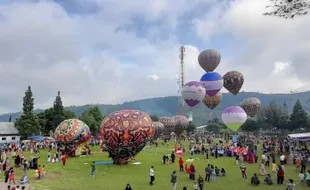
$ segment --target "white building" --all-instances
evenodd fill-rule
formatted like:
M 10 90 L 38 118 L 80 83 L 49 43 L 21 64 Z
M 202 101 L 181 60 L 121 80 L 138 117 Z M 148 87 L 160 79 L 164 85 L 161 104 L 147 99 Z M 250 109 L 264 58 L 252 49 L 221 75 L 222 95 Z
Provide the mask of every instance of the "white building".
M 18 143 L 20 140 L 20 136 L 18 131 L 15 127 L 13 122 L 0 122 L 0 144 L 14 143 Z

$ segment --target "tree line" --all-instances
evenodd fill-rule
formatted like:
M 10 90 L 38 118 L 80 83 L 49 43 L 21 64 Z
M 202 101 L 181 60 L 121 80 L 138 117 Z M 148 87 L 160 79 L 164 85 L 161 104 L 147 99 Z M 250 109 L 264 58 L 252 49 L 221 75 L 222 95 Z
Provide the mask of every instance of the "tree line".
M 31 135 L 39 135 L 39 134 L 52 136 L 56 128 L 63 120 L 68 119 L 77 118 L 86 123 L 90 128 L 93 135 L 98 135 L 100 130 L 100 125 L 104 117 L 99 108 L 97 107 L 92 107 L 86 110 L 78 117 L 76 117 L 75 113 L 65 109 L 59 91 L 56 96 L 52 106 L 39 113 L 34 113 L 34 98 L 30 85 L 25 92 L 25 96 L 23 98 L 23 104 L 22 115 L 15 122 L 15 126 L 24 138 Z M 246 122 L 241 126 L 240 130 L 245 131 L 249 131 L 268 130 L 272 131 L 277 130 L 301 131 L 303 129 L 310 129 L 310 118 L 307 112 L 302 107 L 300 100 L 297 100 L 291 112 L 291 114 L 285 101 L 282 105 L 277 105 L 274 101 L 267 105 L 262 106 L 257 115 L 253 118 L 248 118 Z M 214 118 L 208 121 L 206 129 L 207 131 L 219 133 L 225 133 L 232 132 L 221 121 L 219 118 Z M 195 124 L 192 122 L 184 129 L 188 132 L 193 132 L 196 128 Z M 155 115 L 151 115 L 151 119 L 154 121 L 158 121 L 159 117 Z M 11 116 L 8 121 L 11 121 Z
M 19 119 L 18 117 L 15 122 L 15 126 L 19 132 L 22 137 L 25 138 L 32 135 L 46 135 L 53 136 L 54 131 L 61 122 L 67 119 L 77 118 L 74 112 L 65 109 L 60 95 L 60 91 L 59 90 L 56 96 L 52 106 L 50 108 L 46 109 L 42 112 L 36 114 L 34 111 L 34 104 L 35 106 L 34 100 L 33 93 L 30 85 L 25 92 L 25 96 L 23 98 L 23 103 L 22 114 Z M 85 110 L 78 118 L 84 122 L 89 126 L 91 131 L 93 135 L 97 135 L 99 132 L 100 125 L 104 117 L 98 107 L 93 107 Z M 11 122 L 11 116 L 8 121 Z
M 245 132 L 260 131 L 258 130 L 273 132 L 278 131 L 290 131 L 294 132 L 306 130 L 310 128 L 310 118 L 307 112 L 303 108 L 300 100 L 297 100 L 291 112 L 291 114 L 285 101 L 281 106 L 277 104 L 273 101 L 268 105 L 262 106 L 255 117 L 251 118 L 248 117 L 247 121 L 240 127 L 239 131 L 247 131 Z M 217 118 L 213 118 L 215 119 L 210 120 L 207 125 L 206 130 L 212 132 L 227 133 L 231 132 L 221 120 Z

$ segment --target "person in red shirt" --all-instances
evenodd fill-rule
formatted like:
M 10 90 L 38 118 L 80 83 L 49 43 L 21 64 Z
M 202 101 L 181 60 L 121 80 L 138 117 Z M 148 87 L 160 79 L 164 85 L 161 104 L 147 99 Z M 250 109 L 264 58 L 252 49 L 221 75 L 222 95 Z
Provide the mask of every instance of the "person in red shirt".
M 277 179 L 277 183 L 279 184 L 283 184 L 284 178 L 284 171 L 280 165 L 278 166 Z
M 67 155 L 63 155 L 61 159 L 63 164 L 63 166 L 65 166 L 67 157 Z
M 182 158 L 180 158 L 179 161 L 179 165 L 180 171 L 184 171 L 184 162 Z

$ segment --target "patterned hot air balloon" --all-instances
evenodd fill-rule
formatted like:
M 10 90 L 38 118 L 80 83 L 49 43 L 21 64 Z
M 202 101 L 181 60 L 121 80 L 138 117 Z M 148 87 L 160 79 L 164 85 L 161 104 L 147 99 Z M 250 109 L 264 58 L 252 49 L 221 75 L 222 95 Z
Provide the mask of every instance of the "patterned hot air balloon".
M 222 99 L 222 94 L 223 93 L 219 92 L 214 96 L 210 96 L 206 95 L 204 99 L 202 101 L 208 108 L 212 110 L 217 106 L 218 106 Z
M 254 97 L 251 97 L 246 99 L 241 102 L 240 107 L 242 107 L 247 114 L 248 116 L 253 117 L 254 117 L 259 110 L 261 106 L 261 103 L 259 99 Z
M 188 83 L 182 88 L 182 96 L 184 100 L 187 104 L 188 106 L 193 107 L 197 105 L 205 96 L 206 92 L 205 89 L 200 82 L 196 81 L 192 81 Z
M 76 119 L 67 119 L 60 123 L 55 130 L 54 135 L 56 141 L 60 144 L 59 149 L 62 153 L 72 157 L 77 156 L 81 154 L 83 149 L 88 145 L 91 137 L 91 132 L 89 128 L 83 121 Z
M 105 142 L 109 156 L 113 159 L 113 163 L 119 165 L 123 164 L 127 164 L 129 159 L 133 157 L 141 151 L 145 146 L 150 139 L 154 135 L 155 131 L 153 123 L 149 115 L 144 112 L 136 110 L 120 110 L 112 113 L 105 117 L 101 125 L 100 132 Z
M 230 106 L 225 109 L 222 114 L 222 119 L 225 125 L 230 129 L 235 132 L 236 131 L 240 128 L 243 123 L 247 120 L 247 115 L 246 113 L 241 107 L 237 106 Z
M 200 65 L 206 72 L 210 72 L 214 71 L 219 64 L 221 60 L 221 56 L 220 53 L 215 50 L 205 50 L 201 52 L 198 57 L 198 61 Z
M 169 139 L 170 137 L 171 132 L 173 132 L 176 126 L 176 120 L 175 122 L 174 118 L 170 117 L 162 117 L 159 119 L 159 123 L 160 122 L 164 125 L 163 136 L 164 139 Z
M 158 139 L 162 133 L 164 128 L 164 125 L 160 122 L 153 122 L 153 126 L 155 129 L 155 133 L 153 137 L 153 139 Z
M 203 86 L 204 87 L 206 91 L 206 95 L 210 96 L 214 96 L 215 95 L 220 91 L 223 86 L 223 79 L 221 75 L 216 72 L 208 72 L 210 73 L 206 73 L 201 77 L 200 81 Z
M 235 95 L 238 94 L 243 85 L 244 81 L 244 77 L 243 74 L 237 71 L 229 71 L 231 72 L 227 72 L 223 77 L 224 83 L 224 87 L 230 92 Z

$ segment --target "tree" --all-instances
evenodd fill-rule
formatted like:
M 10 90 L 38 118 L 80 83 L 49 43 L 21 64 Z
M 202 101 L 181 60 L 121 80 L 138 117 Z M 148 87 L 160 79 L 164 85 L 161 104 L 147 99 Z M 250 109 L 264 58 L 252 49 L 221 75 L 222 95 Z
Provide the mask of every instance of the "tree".
M 153 122 L 159 121 L 159 117 L 156 115 L 150 115 L 150 119 L 151 118 Z
M 289 123 L 289 114 L 288 107 L 285 101 L 282 107 L 281 106 L 280 122 L 279 124 L 281 129 L 286 129 L 290 126 L 288 125 Z
M 308 10 L 310 9 L 310 1 L 308 0 L 270 0 L 271 4 L 271 5 L 265 7 L 271 11 L 264 12 L 263 15 L 270 16 L 275 16 L 285 18 L 294 18 L 295 16 L 299 16 L 308 14 Z
M 60 95 L 60 91 L 58 91 L 58 93 L 54 102 L 53 107 L 53 123 L 54 129 L 63 121 L 64 111 L 64 109 L 62 101 Z
M 303 108 L 299 99 L 298 99 L 295 104 L 293 108 L 293 111 L 291 115 L 290 116 L 291 125 L 293 130 L 295 129 L 299 129 L 307 126 L 308 121 L 308 117 L 307 113 Z
M 259 124 L 256 120 L 252 119 L 248 119 L 241 127 L 241 130 L 249 132 L 252 131 L 258 131 L 260 129 L 260 125 Z
M 281 109 L 274 101 L 270 103 L 269 106 L 266 106 L 264 112 L 265 110 L 265 122 L 266 122 L 276 128 L 279 128 L 280 122 L 280 117 Z
M 54 107 L 47 109 L 42 112 L 37 114 L 41 128 L 42 133 L 46 134 L 46 135 L 50 133 L 50 132 L 54 132 L 56 128 L 59 124 L 56 127 L 55 125 L 55 121 L 54 116 L 55 118 L 54 111 Z M 68 110 L 64 109 L 61 122 L 62 121 L 68 119 L 72 119 L 76 117 L 74 112 L 72 112 Z
M 98 107 L 93 107 L 84 111 L 80 117 L 78 118 L 81 120 L 86 123 L 89 127 L 93 135 L 97 135 L 99 132 L 100 126 L 103 119 L 102 113 Z
M 10 116 L 8 122 L 12 122 L 12 116 Z
M 33 135 L 38 134 L 40 129 L 39 124 L 38 117 L 33 113 L 34 107 L 34 100 L 32 91 L 30 86 L 28 86 L 28 88 L 25 93 L 25 95 L 23 99 L 23 113 L 20 118 L 17 119 L 15 123 L 15 126 L 18 130 L 21 136 L 24 138 L 30 135 Z
M 209 123 L 206 128 L 207 131 L 215 133 L 219 133 L 221 129 L 221 125 L 220 125 L 217 123 Z
M 194 131 L 196 129 L 196 125 L 192 122 L 189 122 L 189 124 L 186 128 L 185 130 L 189 133 Z

